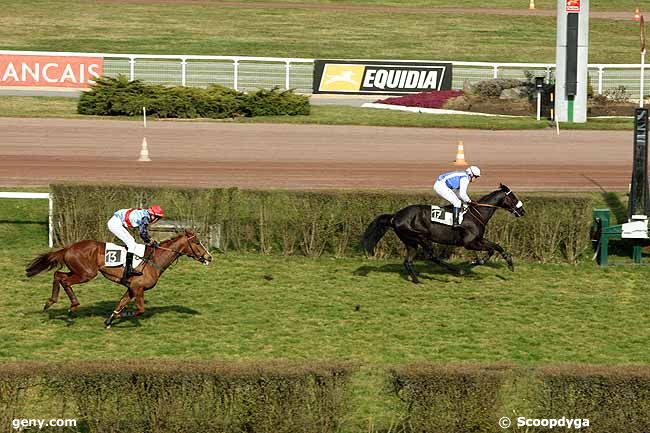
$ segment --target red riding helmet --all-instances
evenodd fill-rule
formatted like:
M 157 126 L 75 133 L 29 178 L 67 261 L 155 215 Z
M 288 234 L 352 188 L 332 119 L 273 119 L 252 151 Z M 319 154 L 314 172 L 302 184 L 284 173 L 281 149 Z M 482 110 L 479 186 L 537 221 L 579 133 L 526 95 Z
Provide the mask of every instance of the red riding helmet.
M 165 215 L 163 210 L 159 205 L 155 204 L 148 208 L 148 212 L 154 216 L 159 217 L 164 217 Z

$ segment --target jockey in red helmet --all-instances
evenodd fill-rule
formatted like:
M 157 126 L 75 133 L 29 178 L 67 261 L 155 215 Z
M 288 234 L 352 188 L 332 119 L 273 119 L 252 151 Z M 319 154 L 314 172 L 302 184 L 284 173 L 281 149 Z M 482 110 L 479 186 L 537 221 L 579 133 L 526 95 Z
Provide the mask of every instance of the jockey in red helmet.
M 148 225 L 157 222 L 160 218 L 164 217 L 164 211 L 159 205 L 155 204 L 147 209 L 135 208 L 117 210 L 107 223 L 109 230 L 123 242 L 127 249 L 127 254 L 124 273 L 121 282 L 125 284 L 129 276 L 141 276 L 141 272 L 133 270 L 133 252 L 136 245 L 136 241 L 126 228 L 138 228 L 140 236 L 144 242 L 151 246 L 157 245 L 150 237 L 147 229 Z

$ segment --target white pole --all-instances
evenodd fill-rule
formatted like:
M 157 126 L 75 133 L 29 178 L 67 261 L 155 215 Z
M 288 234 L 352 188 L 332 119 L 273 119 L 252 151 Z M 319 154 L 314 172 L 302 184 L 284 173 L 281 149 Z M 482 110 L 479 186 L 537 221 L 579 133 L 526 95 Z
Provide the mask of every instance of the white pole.
M 644 48 L 641 54 L 641 66 L 640 87 L 640 108 L 643 108 L 644 98 L 644 77 L 645 61 L 645 57 L 646 51 Z
M 146 120 L 146 107 L 143 107 L 143 119 L 144 127 L 146 130 L 147 125 Z
M 53 248 L 53 202 L 52 195 L 51 192 L 48 196 L 48 244 L 49 248 Z
M 541 118 L 541 93 L 539 90 L 537 93 L 537 120 L 538 122 Z

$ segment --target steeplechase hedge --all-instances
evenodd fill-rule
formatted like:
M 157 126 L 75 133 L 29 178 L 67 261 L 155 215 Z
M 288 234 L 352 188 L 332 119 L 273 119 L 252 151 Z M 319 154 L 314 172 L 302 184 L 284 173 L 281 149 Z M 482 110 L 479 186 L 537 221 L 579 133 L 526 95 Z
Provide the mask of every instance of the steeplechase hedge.
M 561 432 L 584 431 L 610 433 L 638 433 L 650 431 L 650 366 L 610 366 L 575 364 L 564 364 L 527 367 L 505 364 L 418 364 L 397 367 L 389 371 L 390 388 L 403 413 L 401 429 L 406 432 L 443 432 L 447 433 L 520 431 L 525 432 Z M 510 418 L 512 428 L 505 430 L 498 423 L 503 416 Z M 549 431 L 549 423 L 553 418 L 558 423 Z
M 422 363 L 374 369 L 386 381 L 376 398 L 383 403 L 371 409 L 391 412 L 391 425 L 377 425 L 371 429 L 359 416 L 356 393 L 365 374 L 352 364 L 274 361 L 255 363 L 200 361 L 131 360 L 127 361 L 93 361 L 57 363 L 11 362 L 0 365 L 0 431 L 10 431 L 12 419 L 57 417 L 77 420 L 77 427 L 46 431 L 142 433 L 221 432 L 241 433 L 302 432 L 351 432 L 383 431 L 433 433 L 500 432 L 504 431 L 537 432 L 549 431 L 543 420 L 565 420 L 550 431 L 565 432 L 586 430 L 595 433 L 647 433 L 650 429 L 650 366 L 628 365 L 612 366 L 567 364 L 532 366 L 508 364 L 434 364 Z M 501 417 L 508 417 L 513 425 L 509 430 L 499 427 Z M 364 412 L 364 416 L 380 419 L 387 414 Z M 530 422 L 528 426 L 517 425 L 522 417 Z M 574 426 L 581 425 L 580 429 L 567 428 L 569 421 Z
M 282 115 L 308 115 L 311 107 L 307 96 L 295 94 L 292 90 L 282 91 L 276 88 L 268 90 L 262 89 L 255 92 L 245 93 L 217 85 L 202 88 L 145 84 L 139 80 L 129 81 L 123 74 L 115 78 L 109 77 L 99 78 L 90 90 L 80 95 L 77 108 L 78 114 L 110 116 L 138 116 L 143 114 L 142 109 L 146 107 L 147 115 L 160 118 L 212 118 L 221 119 L 225 118 Z
M 352 366 L 338 363 L 321 363 L 301 364 L 288 362 L 242 363 L 223 363 L 203 361 L 182 362 L 174 361 L 139 360 L 114 362 L 90 361 L 59 364 L 17 363 L 2 365 L 0 376 L 0 419 L 2 426 L 11 426 L 11 419 L 38 418 L 32 406 L 46 406 L 50 418 L 54 415 L 77 420 L 77 431 L 112 433 L 147 432 L 167 433 L 204 432 L 208 433 L 305 432 L 323 433 L 339 431 L 349 415 L 349 380 Z
M 438 198 L 426 193 L 294 191 L 262 191 L 231 189 L 168 188 L 92 185 L 58 184 L 50 186 L 54 197 L 55 238 L 60 246 L 84 239 L 111 240 L 112 236 L 105 225 L 114 211 L 121 208 L 146 206 L 156 202 L 164 208 L 170 220 L 180 220 L 206 235 L 212 226 L 220 229 L 220 248 L 224 251 L 255 251 L 265 254 L 301 255 L 316 257 L 326 254 L 342 257 L 363 255 L 359 240 L 367 225 L 379 214 L 392 213 L 409 204 L 439 202 Z M 487 237 L 501 244 L 519 260 L 538 262 L 574 262 L 590 248 L 589 233 L 594 198 L 590 195 L 520 195 L 528 215 L 517 219 L 504 210 L 499 210 L 488 225 Z M 380 243 L 374 255 L 379 257 L 402 256 L 402 244 L 391 231 Z M 472 254 L 461 250 L 438 246 L 438 253 L 444 257 Z

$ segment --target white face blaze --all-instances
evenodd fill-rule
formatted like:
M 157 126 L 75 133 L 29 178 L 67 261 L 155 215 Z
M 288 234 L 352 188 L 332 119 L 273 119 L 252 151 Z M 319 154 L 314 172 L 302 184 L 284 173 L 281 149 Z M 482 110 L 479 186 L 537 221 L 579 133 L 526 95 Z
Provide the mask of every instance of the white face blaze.
M 523 205 L 524 204 L 520 201 L 519 200 L 515 206 L 515 208 L 521 208 Z

